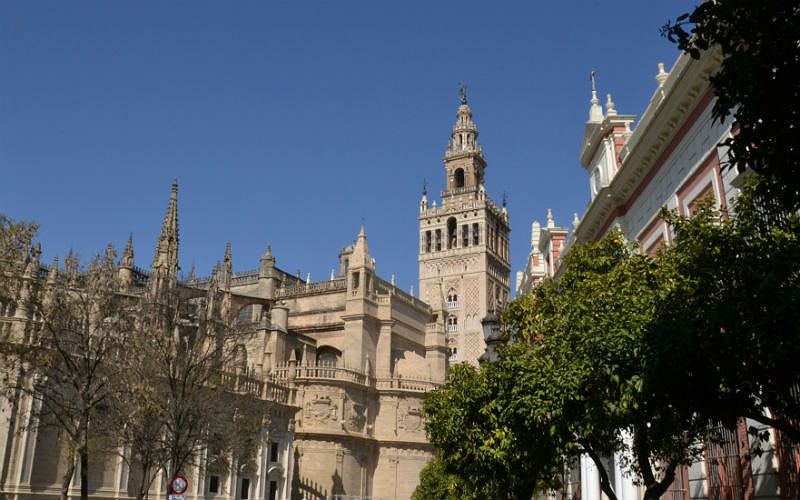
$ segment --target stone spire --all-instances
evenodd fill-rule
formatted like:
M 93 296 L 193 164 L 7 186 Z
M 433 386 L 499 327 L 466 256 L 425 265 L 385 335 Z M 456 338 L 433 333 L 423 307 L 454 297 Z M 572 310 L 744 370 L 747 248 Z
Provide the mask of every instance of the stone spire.
M 457 120 L 451 135 L 450 152 L 471 151 L 477 151 L 481 150 L 477 142 L 478 132 L 477 127 L 472 119 L 472 111 L 466 100 L 465 92 L 461 100 L 462 104 L 459 107 L 457 113 Z
M 361 230 L 358 236 L 354 250 L 350 258 L 350 268 L 359 267 L 366 267 L 374 270 L 374 265 L 368 249 L 364 227 L 362 224 Z
M 53 263 L 50 268 L 48 272 L 47 281 L 48 284 L 52 284 L 55 283 L 58 273 L 59 262 L 59 258 L 57 253 L 54 258 Z
M 122 255 L 120 262 L 120 267 L 128 268 L 132 268 L 134 264 L 134 254 L 132 240 L 132 232 L 129 236 L 128 241 Z
M 589 122 L 593 123 L 597 123 L 602 122 L 603 118 L 603 114 L 602 107 L 599 103 L 600 102 L 597 96 L 596 84 L 595 79 L 596 71 L 592 70 L 591 74 L 592 90 L 592 97 L 590 101 L 591 104 Z
M 615 104 L 612 100 L 612 98 L 611 93 L 607 94 L 606 112 L 606 116 L 616 116 L 617 114 Z
M 151 267 L 151 273 L 149 281 L 152 292 L 159 292 L 172 287 L 177 283 L 178 265 L 178 228 L 177 201 L 178 183 L 176 177 L 172 186 L 170 198 Z
M 31 251 L 31 257 L 28 261 L 25 272 L 26 275 L 34 278 L 38 276 L 40 265 L 41 247 L 41 243 L 37 242 L 34 246 Z
M 232 266 L 231 243 L 228 239 L 222 265 L 222 276 L 220 282 L 224 289 L 229 290 L 232 283 Z

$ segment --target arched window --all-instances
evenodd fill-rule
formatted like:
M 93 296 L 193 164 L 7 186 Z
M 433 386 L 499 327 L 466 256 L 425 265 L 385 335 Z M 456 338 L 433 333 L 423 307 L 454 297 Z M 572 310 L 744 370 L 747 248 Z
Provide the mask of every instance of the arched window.
M 455 188 L 459 188 L 464 187 L 465 183 L 465 177 L 464 170 L 460 168 L 458 168 L 454 173 L 454 186 Z
M 457 244 L 457 223 L 456 218 L 452 217 L 447 220 L 447 249 L 456 248 Z
M 458 297 L 455 289 L 451 288 L 448 293 L 447 300 L 448 305 L 448 309 L 454 309 L 458 308 Z
M 337 349 L 330 346 L 321 346 L 317 352 L 317 363 L 319 372 L 319 376 L 331 378 L 335 377 L 335 369 L 341 356 L 341 352 Z
M 455 317 L 450 317 L 449 316 L 447 324 L 448 322 L 447 328 L 448 332 L 453 332 L 458 331 L 458 327 L 457 318 Z

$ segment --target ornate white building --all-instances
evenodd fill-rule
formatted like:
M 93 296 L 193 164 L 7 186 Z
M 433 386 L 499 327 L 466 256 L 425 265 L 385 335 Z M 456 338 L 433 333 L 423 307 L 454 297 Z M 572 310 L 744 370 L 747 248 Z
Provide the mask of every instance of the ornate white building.
M 591 200 L 581 219 L 575 216 L 572 233 L 564 245 L 567 228 L 550 228 L 541 228 L 535 222 L 532 232 L 532 249 L 524 271 L 517 272 L 517 293 L 527 293 L 545 276 L 554 277 L 558 272 L 560 258 L 576 243 L 599 240 L 612 228 L 618 228 L 640 243 L 642 251 L 653 254 L 662 244 L 671 242 L 672 235 L 667 224 L 656 215 L 663 206 L 690 215 L 697 200 L 712 194 L 718 207 L 724 207 L 737 195 L 740 176 L 735 169 L 724 169 L 728 150 L 718 145 L 732 134 L 732 119 L 721 122 L 711 119 L 715 95 L 707 80 L 719 67 L 721 59 L 717 52 L 706 52 L 698 61 L 682 53 L 669 72 L 659 63 L 653 96 L 641 117 L 619 114 L 609 93 L 603 111 L 596 90 L 592 90 L 589 115 L 580 151 L 580 161 L 588 176 Z M 723 442 L 707 444 L 705 451 L 707 460 L 679 468 L 673 485 L 663 498 L 675 499 L 704 498 L 796 498 L 798 490 L 798 450 L 778 437 L 777 432 L 753 421 L 742 419 L 734 432 L 722 430 Z M 582 458 L 565 490 L 570 498 L 601 499 L 598 470 L 590 459 Z M 613 457 L 608 469 L 618 497 L 622 500 L 640 499 L 642 494 L 625 471 L 620 457 Z M 770 432 L 771 439 L 760 456 L 750 452 L 757 439 L 746 432 L 749 425 Z

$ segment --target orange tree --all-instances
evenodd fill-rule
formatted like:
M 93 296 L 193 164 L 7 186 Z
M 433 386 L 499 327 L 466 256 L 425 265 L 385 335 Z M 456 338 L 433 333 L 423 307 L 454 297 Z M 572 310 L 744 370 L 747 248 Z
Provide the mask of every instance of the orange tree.
M 512 500 L 529 499 L 537 491 L 555 486 L 564 450 L 559 436 L 551 432 L 546 415 L 535 412 L 535 407 L 525 402 L 530 388 L 527 383 L 533 378 L 528 366 L 530 346 L 517 344 L 502 352 L 498 360 L 483 364 L 479 369 L 464 362 L 449 368 L 446 384 L 427 394 L 424 403 L 428 438 L 438 451 L 432 470 L 427 471 L 423 487 L 416 492 L 414 498 L 421 500 L 429 493 L 447 493 L 458 498 L 502 498 Z M 434 489 L 436 481 L 449 483 Z
M 676 466 L 691 461 L 700 451 L 696 444 L 707 431 L 706 422 L 691 412 L 676 408 L 669 399 L 651 389 L 653 357 L 648 341 L 663 298 L 676 284 L 673 267 L 660 265 L 659 261 L 639 253 L 636 245 L 627 243 L 621 233 L 613 231 L 602 240 L 572 247 L 564 263 L 564 273 L 555 280 L 543 282 L 531 293 L 513 301 L 502 316 L 515 342 L 535 346 L 525 360 L 526 384 L 518 389 L 518 403 L 527 407 L 531 414 L 546 416 L 550 433 L 572 442 L 562 450 L 576 454 L 586 453 L 599 468 L 602 490 L 610 498 L 616 498 L 604 459 L 620 451 L 624 468 L 635 472 L 644 489 L 644 499 L 659 498 L 672 483 Z

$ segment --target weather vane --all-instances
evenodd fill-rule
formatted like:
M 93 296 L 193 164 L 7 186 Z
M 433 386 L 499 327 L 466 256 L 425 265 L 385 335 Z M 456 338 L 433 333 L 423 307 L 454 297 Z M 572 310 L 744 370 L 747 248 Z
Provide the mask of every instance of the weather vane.
M 460 81 L 459 86 L 460 84 L 459 96 L 462 105 L 467 105 L 467 97 L 466 93 L 467 85 Z
M 596 91 L 596 70 L 593 69 L 591 72 L 590 78 L 592 85 L 592 91 Z

